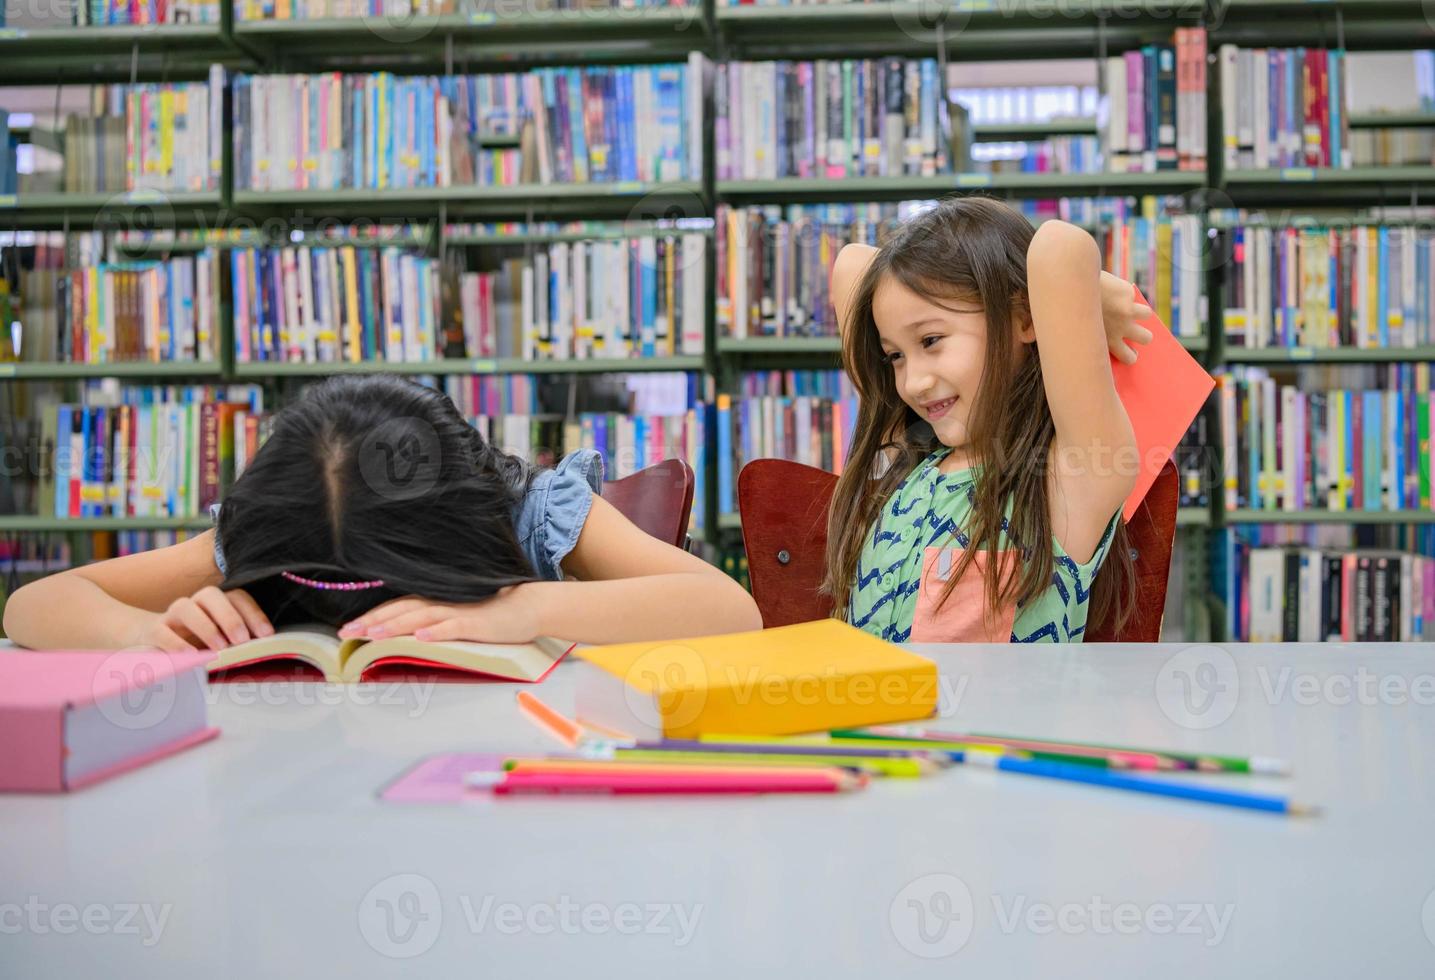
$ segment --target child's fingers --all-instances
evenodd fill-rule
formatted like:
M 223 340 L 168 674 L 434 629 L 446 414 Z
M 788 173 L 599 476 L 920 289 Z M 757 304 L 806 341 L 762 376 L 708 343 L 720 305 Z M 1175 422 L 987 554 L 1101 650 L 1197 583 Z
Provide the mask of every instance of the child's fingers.
M 218 650 L 228 645 L 219 629 L 204 610 L 192 599 L 187 597 L 176 601 L 169 608 L 167 623 L 177 623 L 189 631 L 209 649 Z
M 234 645 L 249 641 L 250 633 L 241 615 L 224 593 L 216 587 L 210 586 L 195 594 L 194 601 L 222 631 L 228 645 Z
M 164 624 L 159 624 L 155 629 L 152 645 L 167 653 L 193 653 L 198 652 L 195 646 L 187 640 L 181 637 L 175 630 Z
M 253 636 L 265 636 L 272 635 L 274 629 L 267 616 L 252 597 L 244 589 L 236 589 L 224 593 L 244 621 Z
M 417 628 L 423 627 L 453 615 L 453 609 L 442 605 L 426 605 L 425 607 L 369 627 L 366 632 L 369 637 L 409 635 Z
M 1153 315 L 1155 311 L 1147 305 L 1141 304 L 1134 304 L 1134 317 L 1137 319 L 1144 319 Z
M 1123 340 L 1119 340 L 1111 345 L 1111 353 L 1117 360 L 1125 364 L 1135 364 L 1137 357 L 1135 351 L 1130 348 Z
M 446 641 L 459 639 L 480 642 L 484 635 L 481 620 L 470 616 L 460 616 L 441 620 L 422 628 L 417 638 L 427 642 Z
M 375 607 L 345 625 L 345 629 L 369 627 L 392 619 L 426 605 L 426 601 L 420 598 L 410 596 L 389 600 Z

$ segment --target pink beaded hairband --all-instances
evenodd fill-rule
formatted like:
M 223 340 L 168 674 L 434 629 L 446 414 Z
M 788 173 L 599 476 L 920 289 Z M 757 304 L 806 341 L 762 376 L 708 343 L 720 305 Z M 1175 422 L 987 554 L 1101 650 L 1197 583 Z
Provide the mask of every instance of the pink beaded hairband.
M 286 570 L 280 573 L 283 577 L 298 584 L 322 590 L 337 590 L 348 591 L 361 590 L 378 587 L 384 584 L 383 579 L 368 581 L 333 582 L 310 579 L 297 575 Z

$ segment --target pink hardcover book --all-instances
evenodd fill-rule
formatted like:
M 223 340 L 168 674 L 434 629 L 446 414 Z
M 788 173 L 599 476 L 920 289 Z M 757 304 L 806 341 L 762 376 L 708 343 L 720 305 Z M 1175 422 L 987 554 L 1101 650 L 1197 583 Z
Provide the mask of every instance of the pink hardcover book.
M 157 652 L 47 651 L 0 651 L 0 791 L 56 792 L 77 789 L 159 759 L 216 736 L 220 731 L 208 724 L 205 698 L 207 654 L 170 655 Z

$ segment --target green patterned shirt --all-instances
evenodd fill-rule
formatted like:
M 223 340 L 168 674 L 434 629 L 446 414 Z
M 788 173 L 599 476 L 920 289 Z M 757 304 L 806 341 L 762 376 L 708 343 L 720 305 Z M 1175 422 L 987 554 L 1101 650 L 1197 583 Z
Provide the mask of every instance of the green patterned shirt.
M 940 599 L 962 550 L 970 545 L 965 530 L 973 507 L 976 468 L 944 474 L 937 467 L 951 450 L 945 448 L 930 455 L 909 474 L 882 508 L 861 553 L 846 615 L 851 624 L 892 642 L 1067 642 L 1080 641 L 1085 630 L 1091 585 L 1111 545 L 1120 510 L 1113 515 L 1093 556 L 1082 564 L 1072 559 L 1055 539 L 1051 541 L 1055 562 L 1051 586 L 1034 601 L 998 611 L 994 617 L 985 616 L 981 571 L 986 555 L 975 560 L 944 604 Z M 1008 536 L 1009 500 L 997 547 L 1004 550 L 1018 547 Z

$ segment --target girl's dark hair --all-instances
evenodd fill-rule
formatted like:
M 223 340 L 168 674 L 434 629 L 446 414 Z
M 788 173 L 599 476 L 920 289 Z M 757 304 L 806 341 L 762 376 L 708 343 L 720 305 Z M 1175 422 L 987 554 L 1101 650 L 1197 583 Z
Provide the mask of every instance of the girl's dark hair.
M 844 617 L 860 553 L 883 504 L 921 460 L 940 446 L 930 426 L 901 399 L 881 344 L 871 305 L 877 288 L 887 277 L 941 306 L 957 301 L 981 306 L 987 324 L 984 371 L 970 418 L 971 460 L 979 468 L 969 526 L 963 529 L 971 541 L 949 579 L 944 601 L 980 551 L 997 551 L 1007 500 L 1013 501 L 1008 538 L 1025 549 L 1024 561 L 986 561 L 983 575 L 987 613 L 992 614 L 1004 601 L 1031 602 L 1050 586 L 1054 569 L 1048 487 L 1048 456 L 1055 433 L 1036 345 L 1023 360 L 1014 357 L 1018 321 L 1029 317 L 1026 254 L 1035 229 L 1024 215 L 996 199 L 969 196 L 944 199 L 937 207 L 912 219 L 875 254 L 854 291 L 847 323 L 843 324 L 842 364 L 860 398 L 852 446 L 837 485 L 830 514 L 825 592 L 834 597 L 834 615 Z M 1118 519 L 1112 543 L 1093 586 L 1088 623 L 1104 622 L 1109 615 L 1119 630 L 1134 605 L 1134 572 L 1124 520 Z M 880 477 L 875 475 L 884 452 L 893 460 Z
M 448 602 L 473 602 L 536 576 L 516 537 L 512 514 L 534 476 L 528 464 L 487 444 L 443 393 L 395 375 L 336 376 L 313 386 L 274 417 L 272 432 L 223 499 L 217 527 L 228 570 L 222 589 L 246 588 L 276 626 L 301 622 L 343 623 L 385 600 L 411 594 Z M 280 577 L 284 570 L 309 578 L 329 581 L 384 580 L 383 587 L 352 591 L 322 590 Z

